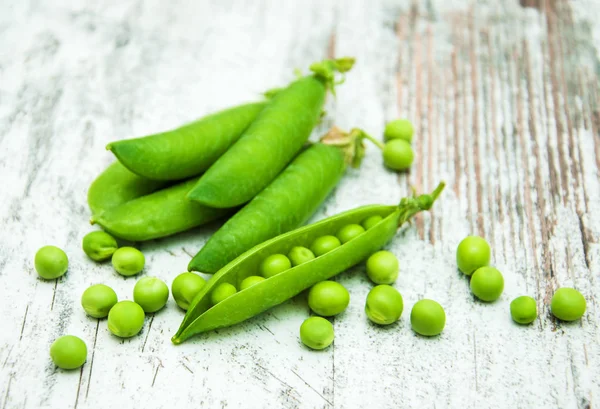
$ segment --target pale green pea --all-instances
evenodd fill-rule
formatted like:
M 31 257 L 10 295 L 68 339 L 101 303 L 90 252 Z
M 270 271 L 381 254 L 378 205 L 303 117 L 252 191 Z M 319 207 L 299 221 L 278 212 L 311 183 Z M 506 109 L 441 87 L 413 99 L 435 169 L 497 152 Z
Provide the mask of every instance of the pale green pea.
M 265 280 L 265 278 L 261 276 L 250 276 L 248 277 L 247 277 L 243 280 L 242 281 L 240 285 L 240 291 L 241 291 L 261 282 Z
M 361 225 L 367 230 L 371 229 L 373 227 L 383 220 L 383 217 L 379 215 L 376 215 L 368 217 L 361 222 Z
M 48 280 L 58 278 L 65 274 L 68 268 L 68 260 L 67 256 L 63 250 L 55 246 L 49 245 L 40 248 L 36 253 L 34 261 L 35 268 L 40 277 Z
M 205 286 L 206 282 L 202 277 L 194 273 L 186 272 L 179 275 L 173 280 L 171 289 L 173 297 L 179 307 L 186 311 L 196 296 L 202 289 Z
M 348 224 L 340 229 L 336 234 L 337 237 L 340 241 L 343 244 L 357 237 L 361 234 L 365 232 L 365 228 L 358 224 Z
M 502 274 L 496 268 L 485 266 L 487 267 L 482 267 L 476 270 L 471 277 L 470 283 L 470 287 L 474 295 L 482 301 L 491 302 L 497 300 L 502 294 L 504 287 L 504 280 Z
M 317 258 L 333 250 L 341 245 L 340 241 L 337 237 L 330 235 L 326 235 L 318 238 L 313 242 L 310 248 L 313 253 L 314 253 Z
M 212 305 L 215 305 L 223 301 L 233 295 L 237 292 L 235 286 L 229 283 L 222 283 L 213 290 L 210 297 Z
M 413 306 L 410 317 L 412 329 L 417 333 L 424 336 L 435 336 L 441 333 L 445 326 L 446 318 L 445 312 L 442 306 L 435 301 L 427 299 L 422 299 Z
M 409 143 L 401 139 L 393 139 L 385 144 L 383 150 L 383 158 L 385 166 L 394 170 L 401 171 L 409 169 L 413 162 L 414 158 L 414 154 L 412 148 Z
M 334 316 L 344 311 L 348 306 L 350 299 L 349 293 L 345 287 L 338 283 L 333 281 L 323 281 L 316 284 L 310 289 L 308 297 L 308 304 L 312 311 L 321 316 Z
M 117 295 L 112 288 L 103 284 L 95 284 L 86 289 L 83 293 L 81 299 L 81 304 L 87 315 L 96 318 L 102 318 L 106 317 L 111 309 L 118 301 Z
M 135 248 L 131 247 L 122 247 L 115 251 L 112 257 L 112 265 L 118 273 L 124 276 L 131 276 L 139 273 L 143 270 L 145 263 L 145 258 L 142 252 Z
M 143 277 L 134 285 L 133 295 L 134 301 L 139 304 L 146 313 L 153 313 L 163 308 L 166 304 L 169 294 L 169 289 L 166 283 L 158 278 L 154 277 Z
M 290 259 L 292 266 L 296 266 L 304 263 L 314 259 L 316 257 L 311 250 L 305 247 L 299 246 L 294 246 L 288 254 L 288 258 Z
M 553 315 L 557 318 L 564 321 L 574 321 L 580 319 L 586 311 L 586 300 L 580 292 L 572 288 L 564 287 L 558 289 L 554 294 L 551 301 L 551 310 Z
M 384 132 L 384 137 L 386 141 L 394 139 L 401 139 L 405 141 L 410 143 L 412 140 L 414 130 L 412 124 L 409 120 L 405 119 L 397 119 L 387 123 Z
M 60 368 L 69 370 L 81 367 L 85 362 L 87 358 L 87 347 L 84 341 L 78 337 L 71 335 L 66 335 L 58 338 L 53 342 L 50 348 L 50 355 L 53 362 Z
M 510 307 L 510 311 L 512 319 L 516 322 L 520 324 L 529 324 L 534 321 L 537 317 L 537 308 L 536 301 L 532 297 L 526 296 L 521 296 L 516 298 L 511 302 Z
M 103 231 L 94 231 L 85 235 L 82 241 L 82 248 L 86 255 L 95 261 L 101 261 L 109 259 L 118 248 L 118 244 L 114 237 Z
M 397 279 L 399 271 L 399 264 L 398 260 L 394 254 L 388 251 L 382 250 L 373 254 L 367 259 L 366 266 L 367 275 L 375 284 L 392 284 Z
M 477 269 L 488 265 L 490 260 L 490 247 L 486 240 L 478 236 L 468 236 L 460 242 L 457 248 L 456 257 L 458 269 L 467 275 L 471 275 Z
M 274 254 L 269 256 L 264 259 L 260 266 L 260 272 L 264 278 L 268 278 L 272 277 L 287 270 L 291 268 L 291 262 L 285 255 L 281 254 Z
M 121 301 L 114 305 L 111 309 L 108 315 L 108 328 L 113 335 L 123 338 L 127 338 L 137 335 L 141 330 L 143 326 L 145 317 L 144 311 L 140 305 L 132 301 Z
M 303 344 L 312 349 L 319 350 L 327 348 L 334 341 L 334 330 L 332 324 L 327 320 L 321 317 L 310 317 L 303 322 L 300 328 L 300 337 Z
M 387 325 L 394 323 L 399 319 L 403 311 L 403 299 L 400 293 L 394 288 L 388 285 L 379 285 L 370 290 L 366 300 L 365 311 L 369 319 L 376 324 Z

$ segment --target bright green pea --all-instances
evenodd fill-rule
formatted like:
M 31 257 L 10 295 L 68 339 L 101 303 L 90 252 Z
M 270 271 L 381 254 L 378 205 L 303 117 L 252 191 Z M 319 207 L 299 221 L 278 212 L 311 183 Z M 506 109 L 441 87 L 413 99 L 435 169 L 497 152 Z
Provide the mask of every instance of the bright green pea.
M 265 280 L 265 278 L 261 276 L 249 276 L 244 279 L 240 284 L 240 291 L 241 291 L 261 282 Z
M 202 277 L 194 273 L 186 272 L 179 275 L 173 280 L 171 289 L 173 297 L 178 306 L 184 310 L 188 310 L 190 305 L 196 296 L 202 289 L 205 286 L 206 282 Z
M 112 288 L 103 284 L 95 284 L 86 289 L 83 293 L 81 299 L 81 304 L 87 315 L 96 318 L 102 318 L 106 317 L 111 309 L 118 301 L 117 295 Z
M 347 242 L 353 239 L 361 234 L 365 232 L 365 228 L 358 224 L 348 224 L 340 229 L 336 234 L 337 238 L 339 239 L 342 244 Z
M 474 295 L 482 301 L 491 302 L 497 300 L 502 294 L 504 287 L 504 280 L 500 271 L 495 268 L 486 266 L 478 269 L 472 274 L 470 282 L 470 287 Z
M 385 166 L 391 169 L 399 171 L 410 169 L 414 159 L 414 154 L 411 145 L 407 142 L 401 139 L 393 139 L 385 144 L 383 150 L 383 158 Z
M 310 289 L 308 297 L 308 304 L 312 311 L 321 316 L 334 316 L 344 311 L 348 306 L 350 299 L 349 293 L 345 287 L 338 283 L 333 281 L 323 281 L 316 284 Z
M 478 236 L 468 236 L 459 243 L 456 254 L 457 265 L 460 271 L 467 275 L 471 275 L 477 269 L 488 265 L 490 260 L 490 247 L 486 240 Z
M 412 124 L 409 120 L 405 119 L 397 119 L 387 123 L 384 132 L 384 137 L 386 141 L 396 139 L 401 139 L 405 141 L 410 143 L 412 140 L 414 130 Z
M 520 324 L 528 324 L 534 321 L 537 317 L 537 308 L 536 301 L 532 297 L 526 296 L 521 296 L 516 298 L 511 302 L 510 307 L 510 311 L 512 319 L 516 322 Z
M 367 231 L 383 220 L 383 217 L 379 215 L 376 215 L 365 218 L 361 223 L 361 224 Z
M 264 278 L 268 278 L 272 277 L 287 270 L 291 268 L 291 261 L 285 255 L 281 254 L 273 254 L 264 259 L 260 266 L 260 272 Z
M 305 247 L 299 246 L 294 246 L 288 254 L 288 258 L 290 259 L 292 266 L 296 266 L 304 263 L 314 259 L 316 257 L 311 250 Z
M 145 258 L 142 252 L 135 248 L 131 247 L 122 247 L 115 251 L 112 257 L 112 262 L 113 266 L 118 273 L 124 276 L 131 276 L 139 273 L 143 270 L 145 263 Z
M 442 306 L 435 301 L 427 299 L 422 299 L 413 305 L 410 317 L 412 329 L 417 333 L 424 336 L 435 336 L 441 333 L 445 326 L 446 318 L 445 312 Z
M 143 277 L 134 285 L 133 295 L 134 301 L 141 306 L 145 313 L 152 313 L 159 310 L 165 306 L 169 295 L 169 289 L 166 283 L 158 278 L 154 277 Z
M 137 335 L 141 330 L 143 326 L 145 317 L 144 311 L 140 305 L 132 301 L 121 301 L 114 305 L 111 309 L 108 315 L 108 328 L 113 335 L 123 338 L 127 338 Z
M 86 255 L 95 261 L 102 261 L 110 258 L 118 248 L 117 241 L 109 234 L 100 230 L 91 232 L 85 235 L 82 241 L 82 248 Z
M 382 250 L 373 254 L 367 259 L 366 266 L 367 275 L 375 284 L 392 284 L 397 279 L 399 271 L 399 264 L 398 260 L 394 254 L 388 251 Z
M 551 310 L 553 315 L 557 318 L 564 321 L 574 321 L 580 319 L 586 311 L 586 300 L 580 292 L 572 288 L 564 287 L 557 290 L 554 294 L 551 301 Z
M 310 317 L 303 322 L 300 328 L 300 338 L 303 344 L 312 349 L 319 350 L 327 348 L 334 341 L 334 332 L 333 325 L 327 320 L 321 317 Z
M 400 293 L 394 288 L 388 285 L 379 285 L 370 290 L 366 300 L 365 311 L 369 319 L 373 322 L 382 325 L 388 325 L 397 321 L 401 316 L 403 309 L 403 299 Z
M 311 250 L 315 255 L 317 257 L 321 256 L 333 250 L 341 245 L 340 241 L 337 237 L 330 235 L 326 235 L 318 238 L 314 241 L 310 247 Z
M 55 246 L 49 245 L 40 248 L 36 253 L 34 261 L 35 268 L 39 275 L 41 277 L 48 280 L 58 278 L 65 274 L 68 268 L 68 260 L 67 256 L 63 250 Z
M 235 286 L 229 283 L 222 283 L 213 290 L 210 297 L 212 305 L 215 305 L 223 301 L 233 295 L 237 292 Z
M 50 348 L 50 355 L 53 362 L 60 368 L 69 370 L 81 367 L 85 362 L 87 358 L 87 348 L 85 342 L 78 337 L 71 335 L 66 335 L 58 338 L 53 342 Z

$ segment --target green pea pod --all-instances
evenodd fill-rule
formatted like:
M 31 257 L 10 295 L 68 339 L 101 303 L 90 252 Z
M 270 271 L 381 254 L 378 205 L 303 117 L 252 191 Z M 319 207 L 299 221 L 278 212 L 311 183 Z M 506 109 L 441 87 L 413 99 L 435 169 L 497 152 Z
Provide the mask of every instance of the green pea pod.
M 126 168 L 119 162 L 115 161 L 104 170 L 91 184 L 87 196 L 88 204 L 93 214 L 98 214 L 123 204 L 129 201 L 156 191 L 168 185 L 168 182 L 164 181 L 151 180 L 137 175 L 133 173 Z
M 208 241 L 188 265 L 189 271 L 200 271 L 206 273 L 215 273 L 229 262 L 250 248 L 271 238 L 296 228 L 306 222 L 337 184 L 345 171 L 347 162 L 357 168 L 364 153 L 364 148 L 361 138 L 356 138 L 360 130 L 353 130 L 349 135 L 334 127 L 322 140 L 323 143 L 314 144 L 298 155 L 284 171 L 268 186 L 222 226 Z M 331 146 L 325 143 L 331 143 L 337 146 Z
M 267 102 L 259 102 L 241 105 L 212 114 L 173 130 L 138 138 L 127 139 L 110 143 L 108 147 L 123 165 L 136 174 L 153 180 L 179 180 L 198 175 L 210 167 L 242 134 L 267 104 Z
M 216 209 L 207 207 L 187 199 L 186 194 L 198 179 L 195 178 L 129 201 L 121 205 L 92 216 L 91 223 L 97 223 L 106 231 L 122 239 L 133 241 L 143 241 L 167 236 L 187 230 L 209 222 L 231 213 L 233 209 Z
M 333 89 L 335 83 L 334 72 L 345 72 L 351 69 L 355 60 L 348 58 L 329 60 L 311 66 L 313 75 L 300 78 L 284 89 L 277 92 L 268 106 L 263 110 L 235 144 L 208 169 L 188 195 L 189 198 L 205 205 L 217 208 L 227 208 L 241 205 L 249 201 L 265 188 L 278 175 L 300 150 L 309 137 L 321 114 L 327 89 Z
M 193 301 L 177 332 L 172 338 L 172 343 L 179 344 L 196 334 L 236 324 L 246 320 L 289 299 L 319 282 L 328 279 L 360 262 L 379 249 L 392 239 L 400 225 L 422 210 L 429 210 L 445 186 L 442 182 L 432 194 L 402 199 L 398 206 L 373 205 L 360 207 L 323 220 L 276 237 L 252 248 L 225 266 L 210 279 Z M 367 218 L 376 215 L 384 217 L 381 221 L 360 235 L 327 253 L 253 285 L 232 295 L 221 302 L 211 307 L 210 300 L 212 291 L 222 283 L 229 283 L 239 288 L 241 281 L 249 276 L 257 274 L 261 262 L 269 255 L 280 253 L 286 254 L 294 246 L 308 246 L 318 237 L 335 234 L 341 227 L 354 223 L 359 223 Z

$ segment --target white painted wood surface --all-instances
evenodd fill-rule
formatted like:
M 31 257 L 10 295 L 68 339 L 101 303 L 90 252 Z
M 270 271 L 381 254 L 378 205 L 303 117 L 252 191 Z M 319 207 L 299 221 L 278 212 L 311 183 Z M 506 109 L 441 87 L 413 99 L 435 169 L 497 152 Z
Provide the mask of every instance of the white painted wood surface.
M 236 0 L 118 1 L 32 0 L 0 4 L 0 212 L 0 408 L 224 407 L 273 408 L 594 408 L 600 398 L 600 313 L 595 300 L 600 288 L 600 186 L 597 179 L 600 160 L 598 61 L 600 4 L 595 1 L 428 1 Z M 108 264 L 96 265 L 80 251 L 80 240 L 89 231 L 86 187 L 113 158 L 103 148 L 109 141 L 170 128 L 213 110 L 254 98 L 264 90 L 292 80 L 294 67 L 304 68 L 329 54 L 355 56 L 358 63 L 327 108 L 328 115 L 315 136 L 334 123 L 346 129 L 357 125 L 379 136 L 386 121 L 401 115 L 414 120 L 416 161 L 410 174 L 397 175 L 383 169 L 378 151 L 371 145 L 361 170 L 350 173 L 315 216 L 315 220 L 361 204 L 396 202 L 412 185 L 425 192 L 444 179 L 449 185 L 434 211 L 400 233 L 389 247 L 401 260 L 401 274 L 396 286 L 404 296 L 405 311 L 399 324 L 384 329 L 368 323 L 362 310 L 370 285 L 361 265 L 337 277 L 351 291 L 351 307 L 335 320 L 335 345 L 322 353 L 306 350 L 298 340 L 298 326 L 309 314 L 305 299 L 296 299 L 242 325 L 201 336 L 176 348 L 169 342 L 183 315 L 171 299 L 166 309 L 148 318 L 141 335 L 124 341 L 110 335 L 105 322 L 86 318 L 78 302 L 84 288 L 99 281 L 114 287 L 121 299 L 131 299 L 135 278 L 120 278 Z M 492 242 L 494 263 L 505 274 L 506 290 L 499 302 L 483 305 L 470 295 L 467 279 L 455 270 L 454 253 L 458 241 L 471 232 L 484 235 Z M 216 227 L 210 227 L 140 245 L 148 260 L 144 275 L 158 276 L 170 283 Z M 408 317 L 412 304 L 422 297 L 437 299 L 447 310 L 447 328 L 439 338 L 424 339 L 411 332 Z M 90 356 L 80 372 L 56 370 L 48 356 L 49 343 L 62 334 L 77 334 L 87 342 Z M 576 286 L 588 299 L 588 310 L 581 322 L 566 324 L 552 320 L 548 308 L 551 295 L 558 286 Z M 65 248 L 71 260 L 68 274 L 55 283 L 39 280 L 31 264 L 36 250 L 47 243 Z M 526 328 L 511 323 L 509 300 L 525 293 L 537 298 L 540 320 Z

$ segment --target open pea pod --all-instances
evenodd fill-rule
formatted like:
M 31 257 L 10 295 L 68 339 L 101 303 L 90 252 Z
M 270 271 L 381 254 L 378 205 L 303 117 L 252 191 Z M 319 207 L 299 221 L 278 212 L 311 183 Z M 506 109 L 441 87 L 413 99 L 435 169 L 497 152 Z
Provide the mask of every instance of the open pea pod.
M 304 290 L 321 281 L 326 280 L 357 264 L 382 247 L 394 236 L 399 226 L 421 211 L 429 210 L 445 186 L 442 182 L 432 193 L 403 199 L 398 206 L 374 205 L 364 206 L 338 214 L 315 223 L 278 236 L 254 247 L 233 260 L 214 275 L 196 297 L 187 312 L 177 332 L 172 338 L 173 344 L 179 344 L 196 334 L 237 324 L 286 301 Z M 301 264 L 236 293 L 212 307 L 210 297 L 213 290 L 223 283 L 229 283 L 239 288 L 242 280 L 258 273 L 260 264 L 268 256 L 279 253 L 287 254 L 293 246 L 309 246 L 316 238 L 326 235 L 332 235 L 345 225 L 354 223 L 358 224 L 367 218 L 376 215 L 383 216 L 381 221 L 360 235 L 337 248 L 308 262 Z

